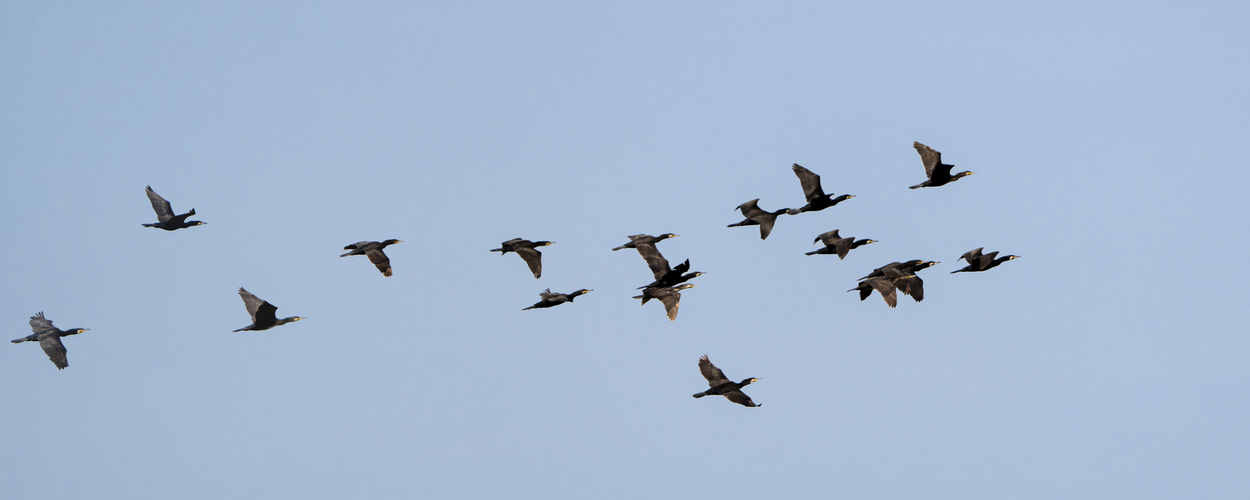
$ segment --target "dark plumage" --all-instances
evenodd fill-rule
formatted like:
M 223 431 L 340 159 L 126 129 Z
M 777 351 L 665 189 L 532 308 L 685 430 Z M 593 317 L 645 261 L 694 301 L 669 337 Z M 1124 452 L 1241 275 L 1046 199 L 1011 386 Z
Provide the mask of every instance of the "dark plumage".
M 174 215 L 171 204 L 162 197 L 153 191 L 151 187 L 147 186 L 145 191 L 158 217 L 158 222 L 150 224 L 141 224 L 146 227 L 153 227 L 169 231 L 206 224 L 200 221 L 186 221 L 188 217 L 197 214 L 193 207 L 188 213 L 178 215 Z
M 950 272 L 952 274 L 962 272 L 979 272 L 994 268 L 1004 262 L 1018 258 L 1020 257 L 1016 255 L 1009 255 L 995 259 L 999 252 L 995 251 L 988 254 L 982 254 L 983 246 L 965 253 L 959 258 L 966 261 L 968 265 L 958 270 Z
M 671 287 L 647 287 L 642 289 L 642 294 L 632 298 L 637 299 L 642 299 L 640 304 L 644 304 L 649 300 L 653 298 L 659 300 L 665 307 L 667 316 L 671 321 L 675 320 L 678 313 L 679 303 L 681 295 L 680 291 L 695 287 L 693 284 L 686 283 Z
M 519 255 L 526 263 L 536 279 L 541 277 L 542 266 L 541 259 L 542 254 L 535 247 L 552 245 L 554 242 L 547 241 L 537 241 L 535 242 L 519 238 L 515 238 L 501 243 L 501 248 L 489 250 L 493 252 L 499 252 L 503 255 L 509 252 L 513 252 Z
M 854 195 L 845 194 L 834 198 L 831 193 L 826 194 L 821 187 L 820 176 L 796 163 L 791 168 L 800 180 L 807 204 L 801 208 L 788 210 L 788 214 L 793 215 L 805 212 L 819 211 L 836 205 L 841 202 L 854 197 Z
M 847 291 L 858 291 L 861 301 L 865 300 L 873 290 L 878 291 L 889 307 L 894 308 L 897 304 L 897 291 L 901 291 L 918 302 L 923 301 L 923 281 L 914 274 L 907 274 L 896 268 L 888 268 L 883 270 L 882 275 L 865 279 L 859 282 L 857 287 Z
M 247 310 L 252 319 L 252 324 L 248 326 L 235 330 L 233 332 L 246 331 L 258 331 L 265 330 L 291 322 L 298 321 L 306 318 L 297 316 L 278 319 L 276 316 L 277 307 L 257 297 L 240 286 L 238 292 L 245 304 Z
M 34 333 L 26 337 L 12 340 L 11 343 L 38 342 L 43 350 L 58 369 L 68 368 L 67 351 L 60 339 L 61 337 L 78 334 L 90 330 L 83 328 L 73 328 L 66 330 L 61 330 L 54 327 L 52 321 L 46 319 L 42 311 L 31 317 L 29 323 Z
M 805 253 L 805 255 L 826 254 L 834 254 L 838 255 L 840 259 L 844 259 L 851 249 L 857 248 L 864 245 L 877 242 L 876 240 L 868 239 L 840 238 L 838 229 L 819 234 L 813 242 L 823 242 L 825 246 L 817 250 Z
M 777 216 L 787 212 L 791 209 L 782 209 L 772 212 L 768 212 L 763 210 L 758 207 L 758 198 L 744 203 L 734 209 L 741 211 L 746 219 L 737 223 L 728 225 L 727 227 L 734 227 L 754 225 L 760 225 L 760 231 L 761 239 L 766 239 L 771 232 Z
M 572 302 L 575 297 L 591 292 L 591 289 L 580 289 L 567 294 L 561 293 L 553 293 L 549 288 L 540 294 L 541 300 L 533 305 L 522 309 L 527 310 L 537 308 L 547 308 L 556 306 L 568 302 Z
M 656 281 L 638 288 L 655 287 L 671 287 L 706 273 L 700 272 L 687 273 L 690 267 L 689 258 L 671 269 L 668 262 L 652 243 L 640 243 L 635 247 L 647 263 Z
M 884 271 L 888 269 L 896 269 L 900 271 L 904 274 L 914 274 L 919 271 L 940 263 L 935 261 L 914 260 L 910 260 L 906 262 L 893 262 L 884 266 L 877 268 L 867 276 L 860 278 L 861 281 L 871 278 L 884 276 Z
M 954 165 L 941 163 L 941 153 L 925 145 L 918 142 L 914 142 L 913 146 L 921 156 L 928 179 L 921 183 L 910 187 L 910 189 L 916 189 L 924 187 L 938 187 L 975 173 L 976 172 L 964 171 L 952 175 L 951 171 Z
M 700 358 L 699 363 L 700 372 L 708 382 L 710 389 L 693 395 L 694 398 L 700 398 L 705 396 L 720 395 L 732 402 L 748 407 L 757 407 L 762 406 L 754 403 L 750 397 L 741 392 L 741 388 L 762 379 L 756 378 L 749 378 L 737 383 L 730 381 L 721 370 L 712 364 L 706 354 Z
M 665 239 L 677 237 L 680 236 L 672 233 L 665 233 L 658 236 L 652 236 L 644 234 L 630 235 L 628 237 L 631 241 L 615 248 L 611 250 L 616 251 L 628 248 L 636 248 L 638 244 L 642 243 L 654 245 L 656 243 Z
M 395 239 L 389 239 L 382 242 L 364 241 L 345 246 L 344 249 L 352 251 L 343 254 L 339 257 L 345 257 L 351 255 L 366 255 L 369 259 L 386 278 L 392 276 L 392 270 L 389 259 L 382 250 L 392 244 L 402 243 L 402 241 Z

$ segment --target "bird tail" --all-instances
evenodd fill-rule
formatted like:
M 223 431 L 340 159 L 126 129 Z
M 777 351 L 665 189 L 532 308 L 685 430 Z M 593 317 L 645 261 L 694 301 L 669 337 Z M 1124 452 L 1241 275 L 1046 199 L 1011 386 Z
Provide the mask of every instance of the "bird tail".
M 814 255 L 820 253 L 817 251 L 809 251 L 811 252 L 807 252 L 803 255 Z
M 346 252 L 348 253 L 341 254 L 340 257 L 345 257 L 353 254 L 351 253 L 353 252 Z
M 749 225 L 750 220 L 748 219 L 743 221 L 742 221 L 728 225 L 727 227 L 738 227 L 742 226 Z
M 915 186 L 910 186 L 909 189 L 916 189 L 924 187 L 923 182 L 922 184 L 914 185 Z
M 142 226 L 147 227 L 156 227 L 156 224 L 143 223 Z
M 499 248 L 497 249 L 492 249 L 489 251 L 494 252 L 501 252 L 501 255 L 504 255 L 502 254 L 507 252 L 506 251 L 504 248 Z
M 248 330 L 248 327 L 244 327 L 233 331 L 234 332 L 238 332 Z
M 612 251 L 618 251 L 628 247 L 625 246 L 623 245 L 612 249 Z
M 644 295 L 641 295 L 632 297 L 634 299 L 641 299 L 641 304 L 645 305 L 645 304 L 649 299 L 650 301 L 650 297 Z
M 26 341 L 29 340 L 28 338 L 24 337 L 24 338 L 14 339 L 10 342 L 17 344 L 15 343 L 21 343 Z
M 705 392 L 700 392 L 702 393 L 697 393 L 692 396 L 695 398 L 699 398 L 703 397 L 707 395 Z

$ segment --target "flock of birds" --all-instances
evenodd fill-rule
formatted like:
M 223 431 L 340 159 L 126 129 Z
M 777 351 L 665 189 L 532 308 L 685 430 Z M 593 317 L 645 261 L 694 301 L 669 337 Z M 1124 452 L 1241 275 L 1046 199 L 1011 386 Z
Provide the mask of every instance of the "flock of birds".
M 642 305 L 653 299 L 662 304 L 670 321 L 676 320 L 682 292 L 696 286 L 686 282 L 706 273 L 690 271 L 690 259 L 672 267 L 656 247 L 659 242 L 679 235 L 667 233 L 657 236 L 641 234 L 628 236 L 630 241 L 611 250 L 635 249 L 651 270 L 653 281 L 638 287 Z M 791 168 L 799 179 L 807 204 L 797 209 L 785 208 L 770 212 L 759 208 L 757 198 L 738 205 L 744 219 L 727 227 L 759 226 L 760 238 L 767 239 L 779 215 L 796 215 L 824 210 L 854 197 L 848 193 L 836 197 L 822 189 L 819 175 L 795 163 Z M 899 291 L 918 302 L 923 300 L 923 281 L 916 273 L 939 263 L 934 261 L 912 260 L 887 264 L 860 279 L 856 287 L 847 291 L 858 291 L 862 302 L 876 290 L 891 309 L 896 306 Z M 85 328 L 57 329 L 42 311 L 29 319 L 33 334 L 11 341 L 15 343 L 37 342 L 59 370 L 68 367 L 67 352 L 60 338 L 89 331 Z M 725 396 L 729 401 L 748 407 L 759 407 L 740 389 L 761 379 L 751 377 L 738 382 L 731 381 L 704 355 L 697 364 L 710 389 L 692 395 L 696 398 L 715 395 Z M 250 325 L 233 331 L 261 331 L 304 319 L 298 316 L 277 318 L 277 307 L 240 287 L 238 292 L 252 321 Z M 952 174 L 953 165 L 942 163 L 940 152 L 915 141 L 914 146 L 922 159 L 927 179 L 909 188 L 939 187 L 974 173 L 967 171 Z M 202 221 L 186 220 L 197 213 L 193 209 L 181 215 L 175 214 L 170 203 L 148 186 L 145 190 L 159 221 L 141 225 L 171 231 L 206 224 Z M 387 246 L 403 242 L 395 238 L 380 242 L 363 241 L 345 246 L 341 257 L 364 254 L 385 278 L 393 275 L 390 259 L 383 251 Z M 537 248 L 555 243 L 513 238 L 490 252 L 514 253 L 521 257 L 535 278 L 542 278 L 542 254 Z M 836 255 L 842 260 L 855 248 L 877 242 L 871 239 L 843 238 L 835 228 L 817 236 L 813 243 L 821 242 L 824 246 L 805 255 Z M 959 259 L 966 261 L 966 266 L 951 273 L 986 271 L 1020 256 L 1010 255 L 998 257 L 999 252 L 983 253 L 984 247 L 965 252 Z M 547 288 L 540 296 L 540 301 L 524 309 L 548 308 L 571 302 L 576 298 L 594 290 L 580 289 L 567 293 L 556 293 Z

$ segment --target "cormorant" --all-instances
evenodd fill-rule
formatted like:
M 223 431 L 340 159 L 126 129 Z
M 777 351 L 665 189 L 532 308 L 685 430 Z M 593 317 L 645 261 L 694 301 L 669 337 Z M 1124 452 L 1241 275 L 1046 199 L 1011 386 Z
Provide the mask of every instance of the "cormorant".
M 789 209 L 782 209 L 772 212 L 766 212 L 758 207 L 758 198 L 744 203 L 734 209 L 741 211 L 746 219 L 737 223 L 728 225 L 727 227 L 734 227 L 754 225 L 760 225 L 761 240 L 766 239 L 773 227 L 777 216 L 784 213 L 788 213 Z
M 807 204 L 799 209 L 789 209 L 788 214 L 793 215 L 805 212 L 819 211 L 836 205 L 841 202 L 854 197 L 854 195 L 845 194 L 834 198 L 831 193 L 826 195 L 821 186 L 820 176 L 796 163 L 791 168 L 800 180 Z
M 840 238 L 838 229 L 819 234 L 812 243 L 823 242 L 825 246 L 817 250 L 805 253 L 805 255 L 826 254 L 834 254 L 838 255 L 840 259 L 844 259 L 851 249 L 857 248 L 860 246 L 877 242 L 877 240 L 868 239 Z
M 703 272 L 686 273 L 690 267 L 689 258 L 671 269 L 668 262 L 656 248 L 654 244 L 648 243 L 639 243 L 636 248 L 652 270 L 655 281 L 640 288 L 653 287 L 671 287 L 704 274 Z
M 43 350 L 58 369 L 68 368 L 67 351 L 60 339 L 61 337 L 78 334 L 90 330 L 83 328 L 73 328 L 63 331 L 54 327 L 52 321 L 46 319 L 42 311 L 31 317 L 29 323 L 34 333 L 26 337 L 12 340 L 11 343 L 33 342 L 37 341 Z
M 959 258 L 966 261 L 968 265 L 958 270 L 950 272 L 952 274 L 962 272 L 978 272 L 987 270 L 996 267 L 1006 261 L 1013 260 L 1020 257 L 1016 255 L 1009 255 L 995 259 L 999 252 L 997 251 L 986 254 L 982 254 L 983 246 L 965 253 Z
M 535 247 L 552 245 L 554 242 L 547 241 L 540 241 L 534 242 L 519 238 L 515 238 L 501 243 L 501 248 L 489 250 L 493 252 L 499 252 L 503 255 L 509 252 L 513 252 L 519 255 L 527 264 L 536 279 L 540 278 L 542 269 L 541 254 Z
M 652 236 L 644 234 L 631 235 L 629 236 L 630 242 L 614 248 L 611 250 L 616 251 L 628 248 L 635 248 L 641 243 L 654 244 L 665 239 L 670 238 L 678 237 L 678 235 L 671 233 L 665 233 L 658 236 Z
M 548 287 L 544 292 L 540 293 L 541 301 L 523 309 L 526 310 L 537 308 L 547 308 L 556 306 L 568 302 L 572 302 L 574 298 L 592 291 L 591 289 L 580 289 L 567 294 L 561 293 L 552 293 Z
M 401 240 L 393 239 L 389 239 L 382 242 L 363 241 L 343 247 L 346 250 L 352 250 L 339 256 L 344 257 L 351 255 L 366 255 L 369 259 L 386 278 L 392 276 L 392 270 L 389 259 L 383 251 L 386 246 L 403 242 Z
M 653 298 L 658 300 L 665 306 L 667 315 L 671 322 L 675 319 L 678 313 L 679 303 L 681 295 L 680 291 L 695 287 L 695 285 L 687 283 L 683 283 L 674 287 L 651 287 L 643 288 L 642 295 L 631 297 L 635 299 L 642 299 L 640 304 L 644 304 L 649 300 Z
M 145 191 L 158 217 L 158 223 L 146 224 L 141 224 L 146 227 L 153 227 L 169 231 L 206 224 L 200 221 L 185 221 L 188 217 L 197 214 L 193 207 L 188 213 L 180 215 L 175 215 L 169 202 L 153 191 L 151 187 L 147 186 Z
M 750 397 L 741 392 L 741 388 L 762 379 L 756 378 L 749 378 L 737 383 L 730 381 L 721 370 L 712 364 L 706 354 L 700 358 L 699 363 L 700 372 L 708 382 L 710 389 L 693 395 L 694 399 L 706 396 L 720 395 L 732 402 L 748 407 L 755 407 L 762 406 L 754 403 Z
M 248 326 L 233 331 L 235 332 L 244 331 L 256 331 L 265 330 L 291 322 L 298 321 L 306 318 L 297 316 L 280 319 L 276 318 L 276 312 L 277 308 L 268 302 L 261 299 L 240 287 L 238 292 L 244 302 L 247 310 L 252 319 L 252 324 Z
M 974 174 L 976 172 L 964 171 L 952 175 L 951 171 L 954 165 L 941 163 L 941 153 L 925 145 L 918 142 L 914 142 L 913 146 L 921 156 L 928 180 L 916 185 L 910 187 L 910 189 L 915 189 L 925 187 L 938 187 L 954 181 L 965 176 Z

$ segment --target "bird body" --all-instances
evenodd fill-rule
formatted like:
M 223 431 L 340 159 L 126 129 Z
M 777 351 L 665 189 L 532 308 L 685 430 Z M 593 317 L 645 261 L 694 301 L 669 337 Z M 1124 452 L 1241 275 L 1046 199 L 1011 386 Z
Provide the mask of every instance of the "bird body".
M 759 198 L 744 203 L 735 208 L 735 210 L 740 210 L 746 219 L 737 223 L 728 225 L 727 227 L 736 227 L 754 225 L 760 225 L 760 230 L 761 240 L 766 239 L 771 232 L 777 216 L 790 211 L 790 209 L 782 209 L 772 212 L 768 212 L 763 210 L 758 207 Z
M 755 407 L 762 406 L 754 403 L 749 396 L 741 392 L 742 388 L 761 379 L 757 378 L 751 378 L 745 379 L 740 382 L 733 382 L 728 379 L 721 370 L 711 363 L 707 355 L 700 357 L 699 364 L 700 372 L 708 382 L 710 389 L 693 395 L 694 399 L 706 396 L 718 395 L 726 397 L 729 401 L 748 407 Z
M 580 289 L 570 293 L 553 293 L 549 288 L 540 294 L 541 301 L 522 310 L 528 310 L 538 308 L 550 308 L 568 302 L 572 302 L 575 297 L 591 292 L 593 289 Z
M 924 187 L 938 187 L 975 173 L 976 172 L 964 171 L 952 175 L 951 171 L 954 165 L 941 163 L 941 153 L 919 142 L 914 142 L 913 146 L 921 156 L 928 180 L 909 188 L 916 189 Z
M 536 279 L 540 278 L 542 269 L 541 254 L 535 247 L 542 246 L 547 246 L 555 243 L 548 241 L 531 241 L 520 238 L 515 238 L 501 243 L 501 248 L 489 250 L 493 252 L 499 252 L 503 255 L 509 252 L 513 252 L 519 255 L 527 264 Z
M 641 243 L 649 244 L 653 245 L 665 239 L 677 237 L 680 236 L 672 233 L 671 233 L 665 233 L 658 236 L 652 236 L 644 234 L 629 235 L 630 242 L 614 248 L 611 250 L 616 251 L 628 248 L 637 248 L 637 245 Z
M 52 321 L 46 319 L 42 311 L 31 317 L 29 323 L 34 333 L 26 337 L 12 340 L 11 343 L 38 342 L 43 350 L 58 369 L 68 368 L 67 351 L 60 339 L 66 336 L 75 335 L 90 330 L 82 328 L 73 328 L 66 330 L 61 330 L 53 326 Z
M 788 215 L 795 215 L 805 212 L 819 211 L 836 205 L 841 202 L 854 197 L 854 195 L 845 194 L 835 198 L 831 193 L 825 193 L 821 187 L 820 176 L 796 163 L 791 166 L 793 171 L 800 180 L 807 204 L 800 208 L 787 210 Z
M 151 187 L 147 186 L 145 191 L 158 217 L 158 222 L 150 224 L 141 224 L 146 227 L 152 227 L 169 231 L 206 224 L 200 221 L 186 221 L 188 217 L 197 214 L 193 207 L 187 214 L 175 215 L 169 202 L 153 191 Z
M 344 257 L 351 255 L 366 255 L 379 271 L 386 277 L 392 276 L 392 270 L 389 259 L 382 250 L 392 244 L 402 243 L 402 241 L 395 239 L 389 239 L 382 242 L 364 241 L 345 246 L 344 249 L 350 251 L 339 256 Z
M 642 289 L 642 294 L 632 298 L 637 299 L 641 299 L 641 304 L 644 304 L 649 300 L 653 298 L 659 300 L 665 307 L 668 318 L 672 321 L 677 317 L 681 295 L 680 291 L 695 287 L 694 284 L 684 283 L 673 287 L 647 287 Z
M 299 316 L 277 319 L 276 314 L 277 307 L 261 299 L 240 287 L 238 291 L 252 320 L 252 324 L 233 331 L 258 331 L 265 330 L 291 322 L 307 319 Z
M 1021 257 L 1016 255 L 1010 255 L 996 258 L 999 252 L 995 251 L 987 254 L 982 254 L 983 247 L 966 252 L 959 258 L 965 260 L 968 265 L 958 270 L 950 272 L 952 274 L 962 272 L 979 272 L 991 269 L 1007 261 Z

